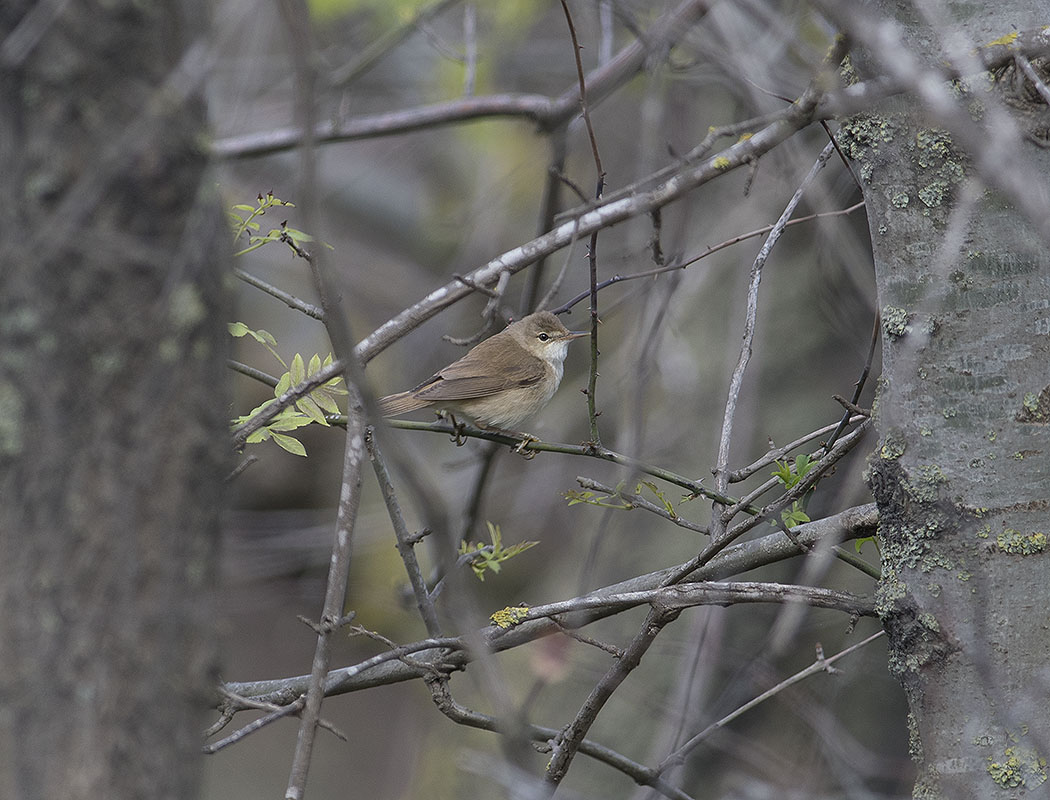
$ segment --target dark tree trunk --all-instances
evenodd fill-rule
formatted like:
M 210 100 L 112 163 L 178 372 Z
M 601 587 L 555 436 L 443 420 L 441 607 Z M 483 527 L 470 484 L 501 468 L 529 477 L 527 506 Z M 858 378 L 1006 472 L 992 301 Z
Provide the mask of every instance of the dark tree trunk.
M 118 2 L 53 4 L 22 0 L 0 8 L 2 104 L 0 125 L 6 213 L 0 232 L 0 668 L 0 795 L 27 800 L 62 798 L 190 798 L 198 793 L 202 715 L 217 666 L 210 604 L 215 571 L 224 444 L 222 264 L 226 245 L 216 202 L 207 200 L 203 105 L 199 93 L 203 56 L 184 57 L 205 21 L 199 4 Z

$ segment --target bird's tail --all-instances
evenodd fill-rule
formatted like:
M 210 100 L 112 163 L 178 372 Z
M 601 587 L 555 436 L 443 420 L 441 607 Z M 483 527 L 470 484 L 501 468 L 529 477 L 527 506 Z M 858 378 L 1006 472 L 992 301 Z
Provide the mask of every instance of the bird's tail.
M 409 391 L 403 392 L 383 397 L 378 400 L 378 406 L 381 413 L 384 417 L 391 417 L 396 416 L 430 406 L 430 401 L 422 400 L 415 396 Z

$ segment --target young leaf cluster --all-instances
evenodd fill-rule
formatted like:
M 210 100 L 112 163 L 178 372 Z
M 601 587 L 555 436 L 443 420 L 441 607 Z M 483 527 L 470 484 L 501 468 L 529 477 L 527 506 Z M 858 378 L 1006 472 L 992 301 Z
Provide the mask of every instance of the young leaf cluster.
M 536 541 L 524 541 L 505 548 L 502 544 L 502 535 L 499 525 L 487 522 L 491 544 L 470 543 L 465 540 L 461 542 L 458 553 L 462 556 L 474 554 L 469 564 L 479 581 L 484 581 L 486 570 L 499 574 L 503 562 L 538 544 Z
M 336 396 L 348 394 L 342 386 L 342 377 L 335 377 L 296 401 L 294 405 L 284 409 L 267 425 L 251 434 L 247 439 L 248 444 L 270 440 L 292 454 L 306 456 L 305 445 L 287 432 L 315 423 L 329 427 L 325 414 L 339 414 L 340 410 L 336 400 Z M 302 382 L 315 373 L 332 363 L 333 357 L 330 352 L 323 361 L 318 354 L 314 354 L 306 364 L 301 354 L 296 353 L 289 366 L 279 354 L 275 338 L 265 330 L 253 330 L 243 323 L 235 322 L 228 325 L 231 336 L 238 337 L 250 336 L 269 350 L 286 370 L 280 377 L 274 391 L 274 397 L 279 398 L 292 387 Z M 241 424 L 252 417 L 275 400 L 269 400 L 247 414 L 232 421 L 234 426 Z
M 298 256 L 302 251 L 299 243 L 312 241 L 312 237 L 304 232 L 287 226 L 287 220 L 281 222 L 279 227 L 271 229 L 265 234 L 261 233 L 261 226 L 257 219 L 274 207 L 294 207 L 294 204 L 275 197 L 272 191 L 264 195 L 258 194 L 257 205 L 237 204 L 228 212 L 230 223 L 234 233 L 234 243 L 238 242 L 242 236 L 248 236 L 248 246 L 236 252 L 234 256 L 240 256 L 257 249 L 271 242 L 285 242 Z
M 600 507 L 628 510 L 635 508 L 634 504 L 621 493 L 625 485 L 622 481 L 617 487 L 614 494 L 598 494 L 592 491 L 568 490 L 562 494 L 568 501 L 569 506 L 584 503 Z M 654 482 L 646 480 L 640 480 L 634 490 L 633 495 L 641 495 L 644 489 L 648 489 L 654 496 L 669 516 L 673 518 L 677 517 L 674 505 L 658 487 Z
M 775 462 L 777 468 L 771 473 L 788 491 L 798 485 L 816 463 L 808 455 L 800 454 L 795 458 L 793 463 L 787 460 Z M 783 524 L 789 528 L 811 521 L 805 509 L 810 494 L 808 494 L 800 500 L 794 501 L 790 507 L 783 510 L 781 516 Z

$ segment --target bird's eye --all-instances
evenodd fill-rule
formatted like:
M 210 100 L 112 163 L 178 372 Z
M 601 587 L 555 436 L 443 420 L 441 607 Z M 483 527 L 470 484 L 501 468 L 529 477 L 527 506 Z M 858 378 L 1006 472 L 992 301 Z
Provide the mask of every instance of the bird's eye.
M 541 333 L 538 335 L 538 339 L 543 342 L 547 342 L 550 338 L 548 334 L 546 333 Z

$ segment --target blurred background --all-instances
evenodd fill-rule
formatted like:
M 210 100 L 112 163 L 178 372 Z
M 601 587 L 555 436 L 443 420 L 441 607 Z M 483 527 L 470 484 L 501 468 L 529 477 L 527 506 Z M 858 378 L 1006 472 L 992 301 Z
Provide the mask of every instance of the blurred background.
M 323 250 L 357 340 L 426 294 L 538 235 L 549 171 L 564 143 L 564 176 L 590 195 L 596 174 L 585 127 L 577 117 L 560 137 L 522 117 L 435 126 L 409 133 L 319 145 L 316 211 L 309 229 L 294 207 L 267 213 L 263 229 L 286 220 L 332 248 Z M 384 429 L 379 434 L 409 526 L 435 531 L 418 550 L 429 572 L 462 540 L 487 542 L 487 521 L 500 526 L 505 543 L 539 541 L 482 584 L 471 579 L 468 605 L 482 617 L 504 605 L 558 600 L 687 560 L 707 539 L 646 513 L 568 504 L 564 496 L 582 475 L 612 486 L 630 476 L 614 464 L 547 453 L 530 460 L 473 440 L 460 447 L 433 433 Z M 604 445 L 686 476 L 711 479 L 731 372 L 739 356 L 749 272 L 764 238 L 755 236 L 660 277 L 621 282 L 600 292 L 599 425 Z M 409 25 L 427 2 L 315 0 L 309 4 L 319 73 L 339 78 L 388 32 L 409 28 L 407 35 L 350 80 L 322 80 L 316 119 L 333 123 L 476 95 L 515 93 L 558 96 L 577 85 L 571 42 L 559 3 L 521 0 L 486 3 L 444 2 L 423 24 Z M 780 110 L 808 84 L 834 33 L 803 2 L 716 2 L 665 52 L 591 110 L 609 194 L 677 161 L 707 135 L 709 129 Z M 764 268 L 754 350 L 737 409 L 730 465 L 734 469 L 841 417 L 832 395 L 850 396 L 866 361 L 875 313 L 869 236 L 862 209 L 789 227 Z M 903 694 L 885 666 L 885 646 L 879 641 L 838 663 L 841 673 L 810 678 L 732 723 L 694 751 L 676 779 L 695 798 L 909 797 L 912 780 Z M 315 636 L 296 616 L 316 618 L 322 603 L 341 475 L 342 431 L 314 426 L 298 432 L 309 457 L 293 456 L 269 442 L 247 447 L 259 460 L 232 482 L 222 603 L 227 681 L 270 678 L 309 673 Z M 591 737 L 644 764 L 655 764 L 684 739 L 814 661 L 818 643 L 828 656 L 878 630 L 873 619 L 850 625 L 838 612 L 808 610 L 789 624 L 776 606 L 689 609 L 663 635 L 598 719 Z M 308 785 L 314 797 L 434 798 L 503 796 L 499 736 L 456 726 L 437 711 L 420 681 L 329 699 L 322 714 L 350 737 L 346 743 L 322 731 Z M 220 56 L 209 91 L 217 141 L 295 125 L 294 41 L 274 4 L 224 0 L 214 9 Z M 712 246 L 775 222 L 828 139 L 813 125 L 745 170 L 731 172 L 662 210 L 659 241 L 666 258 L 691 259 Z M 369 470 L 356 531 L 348 606 L 358 623 L 399 643 L 424 638 L 384 506 Z M 610 663 L 608 653 L 565 638 L 550 638 L 499 656 L 500 684 L 513 707 L 532 723 L 558 728 L 567 723 Z M 465 352 L 441 337 L 476 334 L 488 298 L 474 294 L 422 325 L 367 364 L 368 390 L 377 396 L 411 387 Z M 206 798 L 280 797 L 287 777 L 297 724 L 284 720 L 207 759 Z M 605 1 L 569 3 L 588 72 L 632 42 L 673 4 Z M 304 190 L 301 156 L 291 149 L 264 156 L 230 154 L 217 173 L 224 204 L 251 203 L 262 192 L 296 203 Z M 284 360 L 331 351 L 322 325 L 254 288 L 237 283 L 235 320 L 272 333 Z M 587 441 L 587 343 L 571 347 L 561 391 L 526 429 L 546 441 Z M 500 308 L 510 317 L 524 315 L 535 269 L 541 297 L 566 266 L 556 307 L 588 288 L 585 241 L 511 278 Z M 652 220 L 645 216 L 602 231 L 597 248 L 598 280 L 654 269 Z M 863 474 L 872 436 L 822 481 L 807 510 L 813 520 L 871 500 Z M 236 266 L 309 302 L 318 303 L 307 264 L 276 243 L 238 258 Z M 581 755 L 566 778 L 566 797 L 648 798 L 624 776 Z M 805 196 L 795 217 L 847 209 L 861 196 L 843 162 L 833 157 Z M 585 633 L 623 647 L 644 617 L 643 608 L 605 621 Z M 872 579 L 839 563 L 806 581 L 867 595 Z M 233 373 L 232 419 L 273 396 L 269 387 Z M 232 340 L 233 358 L 278 376 L 284 370 L 262 345 L 247 337 Z M 458 702 L 492 714 L 491 695 L 471 672 L 451 678 Z M 332 664 L 349 665 L 383 649 L 365 637 L 340 637 Z M 706 525 L 711 504 L 661 484 L 679 514 Z M 799 581 L 806 561 L 797 559 L 742 576 L 750 580 Z M 586 299 L 562 319 L 574 330 L 589 326 Z M 558 212 L 581 205 L 571 189 L 561 186 Z M 740 496 L 769 477 L 765 470 L 731 491 Z M 878 357 L 860 405 L 871 406 Z M 534 774 L 541 774 L 547 755 L 536 753 Z M 878 560 L 870 542 L 861 554 Z

